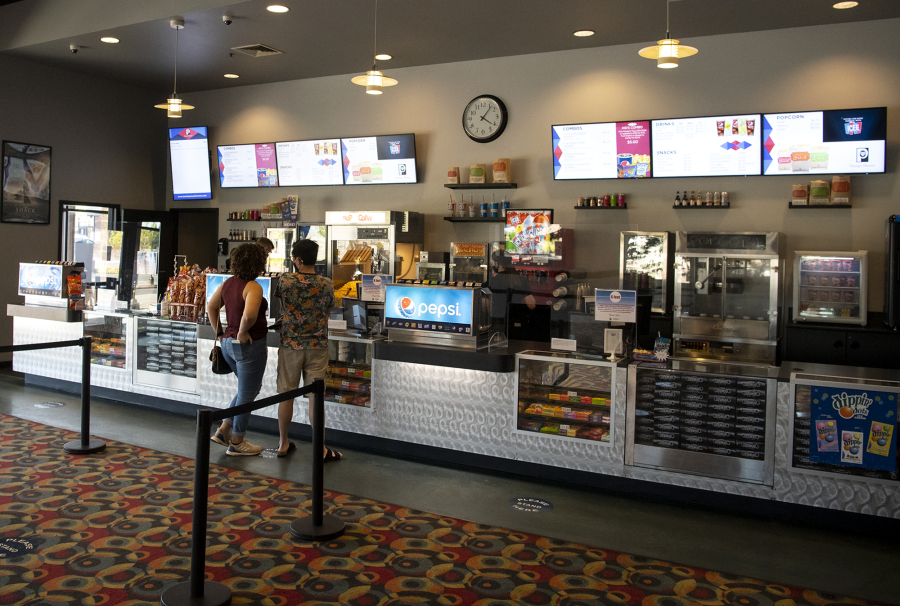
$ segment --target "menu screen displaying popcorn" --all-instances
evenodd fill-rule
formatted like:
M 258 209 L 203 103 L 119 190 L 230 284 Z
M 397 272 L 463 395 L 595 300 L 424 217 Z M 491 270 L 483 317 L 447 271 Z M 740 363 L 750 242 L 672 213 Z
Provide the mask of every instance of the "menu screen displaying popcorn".
M 552 138 L 554 162 L 554 179 L 561 180 L 586 179 L 647 178 L 652 176 L 650 149 L 650 121 L 645 121 L 559 125 L 552 126 Z
M 218 146 L 218 161 L 220 177 L 220 187 L 225 188 L 256 187 L 275 187 L 279 186 L 277 168 L 275 144 L 271 143 L 257 144 Z
M 724 116 L 653 120 L 651 131 L 653 171 L 655 177 L 743 176 L 761 174 L 761 126 L 759 114 L 733 114 Z
M 349 185 L 396 183 L 417 183 L 416 166 L 415 134 L 406 134 L 369 137 L 358 137 L 341 139 L 344 184 Z
M 341 185 L 343 181 L 339 139 L 322 139 L 318 140 L 281 142 L 276 143 L 277 168 L 280 186 Z
M 765 175 L 875 173 L 885 173 L 886 108 L 877 108 L 770 114 L 763 115 L 763 171 Z

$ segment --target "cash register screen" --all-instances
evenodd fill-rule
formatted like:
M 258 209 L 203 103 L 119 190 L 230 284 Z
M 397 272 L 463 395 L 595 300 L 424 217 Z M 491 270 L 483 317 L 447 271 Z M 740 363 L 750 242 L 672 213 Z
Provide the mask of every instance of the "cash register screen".
M 228 278 L 233 277 L 229 274 L 206 274 L 206 302 L 208 303 L 214 294 Z M 272 284 L 272 278 L 268 277 L 259 277 L 255 280 L 263 288 L 263 297 L 268 301 L 267 313 L 267 317 L 272 318 L 272 305 L 273 305 L 271 288 Z M 223 304 L 221 310 L 221 314 L 224 318 L 225 309 Z
M 348 330 L 363 332 L 368 332 L 368 312 L 366 302 L 356 299 L 345 297 L 342 299 L 343 313 L 343 318 L 346 322 Z

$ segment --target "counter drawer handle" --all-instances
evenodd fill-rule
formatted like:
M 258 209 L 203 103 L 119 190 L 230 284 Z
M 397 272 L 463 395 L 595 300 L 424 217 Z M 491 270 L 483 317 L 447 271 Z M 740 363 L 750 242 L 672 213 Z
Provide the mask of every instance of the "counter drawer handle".
M 851 342 L 849 346 L 851 348 L 849 349 L 855 350 L 859 349 L 860 345 L 859 342 L 855 342 Z
M 839 349 L 843 347 L 844 345 L 842 341 L 838 340 L 833 343 L 833 347 L 837 349 Z

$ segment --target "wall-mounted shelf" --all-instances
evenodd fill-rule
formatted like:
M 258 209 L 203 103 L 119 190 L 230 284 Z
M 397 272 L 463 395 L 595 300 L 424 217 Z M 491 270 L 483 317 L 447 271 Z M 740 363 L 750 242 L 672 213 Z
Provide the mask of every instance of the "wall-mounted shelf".
M 627 209 L 627 202 L 626 204 L 611 206 L 613 205 L 607 206 L 575 206 L 574 208 L 577 210 L 583 210 L 587 209 L 592 210 L 607 209 L 605 210 L 616 209 Z
M 444 184 L 444 187 L 452 189 L 517 189 L 517 183 L 494 183 L 474 184 L 470 184 Z
M 233 222 L 257 222 L 263 220 L 261 219 L 232 219 L 228 218 L 230 219 L 226 219 L 226 221 Z
M 791 202 L 788 203 L 788 208 L 793 209 L 809 209 L 813 208 L 818 209 L 846 209 L 853 208 L 851 204 L 823 205 L 819 204 L 811 205 L 795 205 Z
M 443 220 L 451 222 L 470 222 L 493 223 L 505 223 L 507 218 L 503 217 L 455 217 L 445 216 Z
M 730 208 L 730 204 L 728 205 L 705 205 L 685 206 L 677 206 L 673 205 L 673 209 L 681 210 L 684 209 L 726 209 Z

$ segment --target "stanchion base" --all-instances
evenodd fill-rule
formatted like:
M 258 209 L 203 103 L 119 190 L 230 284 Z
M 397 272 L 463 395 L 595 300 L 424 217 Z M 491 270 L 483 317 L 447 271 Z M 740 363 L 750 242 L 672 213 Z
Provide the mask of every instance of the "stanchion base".
M 67 443 L 64 446 L 64 451 L 70 454 L 89 454 L 99 452 L 104 450 L 106 446 L 105 440 L 90 439 L 85 446 L 80 440 Z
M 231 604 L 232 593 L 228 587 L 218 582 L 204 581 L 204 595 L 198 599 L 191 598 L 190 581 L 177 584 L 164 591 L 160 598 L 160 606 L 226 606 Z
M 322 526 L 314 526 L 312 516 L 310 515 L 295 520 L 291 523 L 290 528 L 291 534 L 297 538 L 309 541 L 323 541 L 335 538 L 343 534 L 345 526 L 344 521 L 331 515 L 323 515 Z

